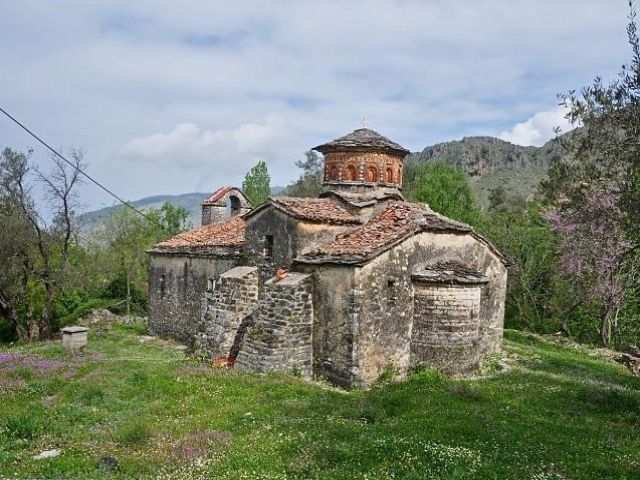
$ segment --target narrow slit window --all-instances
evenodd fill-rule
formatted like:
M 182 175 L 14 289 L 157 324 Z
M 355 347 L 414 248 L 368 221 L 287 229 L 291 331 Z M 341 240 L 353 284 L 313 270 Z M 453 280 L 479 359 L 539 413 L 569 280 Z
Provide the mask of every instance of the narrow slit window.
M 163 273 L 160 275 L 159 282 L 159 292 L 162 298 L 163 297 L 164 297 L 166 293 L 166 275 L 167 274 Z
M 265 236 L 264 247 L 264 257 L 267 259 L 272 259 L 273 257 L 274 238 L 273 235 L 267 235 Z
M 398 295 L 397 280 L 395 279 L 388 279 L 387 282 L 387 297 L 389 302 L 394 302 L 398 299 Z

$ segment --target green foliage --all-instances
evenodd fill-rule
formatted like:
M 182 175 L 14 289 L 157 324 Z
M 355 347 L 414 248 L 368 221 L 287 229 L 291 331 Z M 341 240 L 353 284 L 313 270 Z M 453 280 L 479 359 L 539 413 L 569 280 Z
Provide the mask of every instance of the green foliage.
M 561 291 L 557 288 L 557 259 L 555 251 L 557 236 L 551 229 L 543 213 L 541 205 L 534 201 L 523 204 L 517 199 L 513 200 L 506 192 L 497 191 L 492 194 L 492 207 L 478 226 L 479 231 L 488 237 L 509 262 L 508 287 L 506 302 L 506 324 L 513 328 L 525 328 L 539 332 L 555 332 L 560 328 L 558 315 Z
M 270 185 L 270 176 L 268 172 L 267 166 L 264 161 L 259 161 L 246 175 L 242 185 L 242 189 L 255 207 L 267 200 L 270 195 L 271 188 Z
M 80 305 L 70 313 L 64 316 L 57 318 L 55 323 L 58 329 L 68 325 L 72 325 L 78 322 L 78 320 L 88 315 L 91 311 L 99 309 L 106 309 L 115 312 L 122 311 L 123 309 L 122 305 L 124 301 L 120 300 L 98 298 L 92 298 Z
M 88 292 L 81 289 L 71 288 L 57 293 L 53 302 L 53 312 L 55 318 L 63 318 L 75 312 L 90 300 L 90 296 Z
M 36 439 L 43 432 L 43 423 L 41 418 L 37 415 L 30 414 L 26 412 L 24 414 L 12 415 L 6 418 L 3 425 L 3 433 L 11 439 L 16 440 L 26 440 L 31 441 Z
M 151 438 L 152 431 L 148 424 L 143 420 L 139 419 L 135 419 L 127 422 L 118 428 L 114 435 L 114 439 L 119 443 L 127 445 L 139 445 L 147 442 Z
M 592 327 L 595 319 L 599 320 L 600 342 L 609 346 L 613 336 L 619 342 L 637 342 L 640 338 L 637 327 L 624 325 L 620 322 L 635 323 L 640 310 L 631 313 L 640 277 L 640 263 L 636 253 L 640 250 L 640 236 L 638 228 L 640 221 L 640 146 L 638 141 L 640 129 L 640 41 L 637 28 L 635 2 L 631 0 L 627 32 L 632 55 L 629 64 L 624 66 L 617 79 L 606 84 L 600 77 L 577 92 L 571 91 L 560 96 L 561 103 L 567 108 L 567 119 L 579 129 L 560 142 L 564 150 L 562 156 L 555 159 L 549 171 L 549 179 L 542 184 L 542 191 L 548 206 L 552 211 L 550 217 L 563 240 L 560 244 L 560 266 L 568 279 L 565 297 L 573 297 L 575 304 L 566 322 L 574 324 L 574 329 L 584 335 L 588 333 L 587 326 Z M 627 334 L 636 331 L 633 337 L 621 339 L 618 330 L 621 326 Z
M 405 168 L 404 185 L 405 196 L 411 201 L 425 202 L 435 211 L 450 218 L 473 225 L 477 224 L 480 220 L 480 210 L 472 189 L 463 171 L 455 168 L 441 161 L 427 162 Z
M 159 209 L 151 209 L 146 212 L 149 226 L 152 230 L 155 228 L 155 238 L 168 238 L 174 236 L 183 231 L 191 227 L 188 220 L 190 214 L 188 210 L 183 207 L 174 205 L 169 202 L 165 202 Z
M 121 270 L 116 277 L 104 289 L 101 294 L 102 298 L 114 300 L 117 299 L 127 299 L 127 277 L 125 271 Z M 148 302 L 148 297 L 146 291 L 141 288 L 138 283 L 131 283 L 129 286 L 129 298 L 132 306 L 136 306 L 143 311 L 146 309 Z
M 296 162 L 296 166 L 302 170 L 301 176 L 294 182 L 285 188 L 284 194 L 288 196 L 301 197 L 316 197 L 322 192 L 323 170 L 324 165 L 322 159 L 317 152 L 312 150 L 305 153 L 305 159 Z

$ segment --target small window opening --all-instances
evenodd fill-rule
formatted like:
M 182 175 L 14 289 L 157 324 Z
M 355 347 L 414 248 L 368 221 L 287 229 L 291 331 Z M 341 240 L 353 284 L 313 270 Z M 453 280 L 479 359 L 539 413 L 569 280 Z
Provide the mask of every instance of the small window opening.
M 273 257 L 274 238 L 273 235 L 267 235 L 265 236 L 264 247 L 264 255 L 265 259 L 272 259 Z
M 397 282 L 395 279 L 388 279 L 387 282 L 387 296 L 389 301 L 392 302 L 396 301 L 398 297 Z
M 367 168 L 366 175 L 366 180 L 369 182 L 377 182 L 378 180 L 378 173 L 376 168 L 371 166 Z
M 241 211 L 241 203 L 240 199 L 236 196 L 233 195 L 229 197 L 230 207 L 230 216 L 232 217 L 238 215 Z
M 159 292 L 162 298 L 163 297 L 164 297 L 166 293 L 166 274 L 162 273 L 159 280 Z
M 208 279 L 207 289 L 209 292 L 213 292 L 215 288 L 216 283 L 215 279 L 211 278 Z
M 351 165 L 347 165 L 345 179 L 349 181 L 355 181 L 356 179 L 356 170 L 355 166 Z
M 392 168 L 387 168 L 386 171 L 386 182 L 389 183 L 393 183 L 393 172 Z

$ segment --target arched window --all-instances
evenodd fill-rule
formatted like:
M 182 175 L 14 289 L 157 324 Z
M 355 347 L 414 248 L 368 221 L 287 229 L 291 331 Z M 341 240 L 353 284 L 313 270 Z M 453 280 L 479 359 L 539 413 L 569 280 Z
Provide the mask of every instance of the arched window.
M 369 182 L 377 182 L 378 180 L 378 175 L 377 170 L 374 166 L 369 166 L 366 171 L 366 180 Z
M 351 181 L 355 181 L 356 179 L 356 168 L 352 165 L 348 165 L 346 168 L 346 178 L 344 179 Z
M 232 217 L 239 214 L 241 210 L 241 203 L 240 199 L 236 196 L 235 195 L 231 195 L 230 197 L 229 195 L 230 215 Z
M 338 169 L 336 165 L 332 165 L 330 168 L 329 173 L 328 180 L 337 180 L 338 178 Z
M 393 172 L 392 168 L 387 168 L 386 171 L 386 176 L 385 181 L 388 183 L 393 183 Z
M 397 172 L 397 182 L 398 184 L 402 184 L 402 172 L 400 168 L 399 168 Z

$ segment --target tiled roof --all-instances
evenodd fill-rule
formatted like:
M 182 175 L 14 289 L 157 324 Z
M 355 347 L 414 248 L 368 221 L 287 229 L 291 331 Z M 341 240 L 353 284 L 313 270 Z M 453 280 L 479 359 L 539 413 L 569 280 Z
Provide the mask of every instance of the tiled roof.
M 367 128 L 362 128 L 356 130 L 349 134 L 322 145 L 312 148 L 324 154 L 330 152 L 356 150 L 380 150 L 398 154 L 403 156 L 411 152 L 407 149 L 376 132 Z
M 216 202 L 221 199 L 221 198 L 235 188 L 231 186 L 223 186 L 219 188 L 215 191 L 215 192 L 203 201 L 203 204 L 211 204 Z
M 432 264 L 423 264 L 416 267 L 412 272 L 412 278 L 420 281 L 434 283 L 463 284 L 474 284 L 487 283 L 489 279 L 480 273 L 456 262 L 439 262 Z
M 250 204 L 249 200 L 241 189 L 231 186 L 223 186 L 219 188 L 211 195 L 202 202 L 203 205 L 210 205 L 215 204 L 219 202 L 230 192 L 235 190 L 241 197 L 245 201 Z M 219 203 L 224 205 L 224 202 Z
M 356 225 L 361 223 L 358 218 L 342 207 L 328 199 L 320 198 L 308 198 L 286 197 L 272 197 L 265 203 L 251 212 L 245 215 L 246 219 L 270 205 L 288 214 L 297 219 L 310 222 L 343 225 Z
M 245 223 L 244 219 L 238 215 L 229 219 L 207 225 L 185 232 L 179 234 L 167 240 L 157 244 L 151 250 L 155 252 L 168 251 L 176 251 L 186 249 L 196 249 L 199 247 L 240 247 L 244 244 Z
M 445 231 L 472 232 L 471 227 L 440 215 L 433 211 L 426 204 L 408 203 L 394 201 L 384 210 L 369 220 L 366 224 L 339 235 L 332 241 L 309 250 L 296 260 L 302 263 L 334 263 L 361 264 L 373 258 L 413 234 L 422 231 Z

